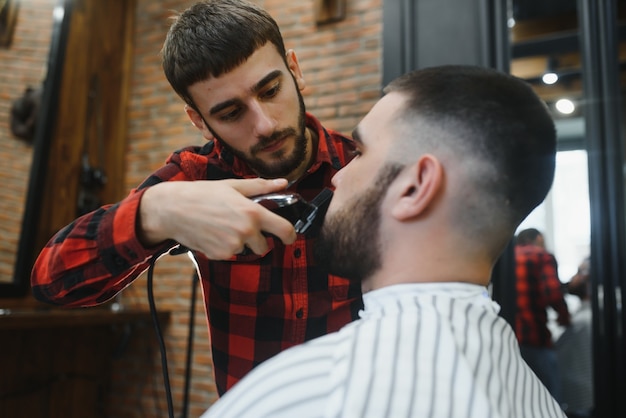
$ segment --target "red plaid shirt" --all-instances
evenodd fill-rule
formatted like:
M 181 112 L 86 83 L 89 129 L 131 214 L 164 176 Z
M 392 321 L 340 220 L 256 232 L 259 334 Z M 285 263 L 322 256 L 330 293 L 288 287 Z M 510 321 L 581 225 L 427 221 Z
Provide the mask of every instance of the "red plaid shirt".
M 517 312 L 516 314 L 515 330 L 518 341 L 522 345 L 547 348 L 553 346 L 551 334 L 547 326 L 547 313 L 546 308 L 551 307 L 559 314 L 559 322 L 568 323 L 570 315 L 562 291 L 562 285 L 558 277 L 556 260 L 554 256 L 541 247 L 534 245 L 515 246 L 516 268 Z
M 254 254 L 237 256 L 227 261 L 210 261 L 200 253 L 194 254 L 199 267 L 210 332 L 216 383 L 219 393 L 223 394 L 255 366 L 285 349 L 311 339 L 337 330 L 357 317 L 362 305 L 360 285 L 339 277 L 325 275 L 314 264 L 312 252 L 314 237 L 299 236 L 293 245 L 285 245 L 278 239 L 268 237 L 270 251 L 263 255 Z M 66 306 L 92 306 L 109 300 L 148 268 L 155 255 L 174 243 L 168 243 L 160 248 L 145 249 L 137 239 L 135 225 L 139 202 L 146 188 L 160 182 L 255 177 L 246 165 L 226 151 L 217 143 L 210 142 L 203 147 L 189 147 L 172 154 L 165 165 L 119 203 L 104 207 L 78 219 L 57 233 L 42 251 L 35 264 L 31 279 L 33 293 L 40 300 Z M 319 139 L 317 159 L 306 175 L 293 189 L 309 201 L 325 187 L 331 187 L 331 177 L 350 160 L 354 146 L 352 140 L 322 127 L 318 120 L 307 113 L 307 126 L 317 132 Z

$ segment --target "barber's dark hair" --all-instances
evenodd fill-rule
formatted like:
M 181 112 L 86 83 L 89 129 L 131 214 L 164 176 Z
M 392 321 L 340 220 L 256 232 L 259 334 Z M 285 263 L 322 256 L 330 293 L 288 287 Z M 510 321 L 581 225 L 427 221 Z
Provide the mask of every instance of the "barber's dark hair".
M 540 231 L 534 228 L 528 228 L 519 232 L 515 239 L 515 244 L 520 246 L 527 245 L 535 243 L 538 237 L 542 235 Z
M 205 0 L 197 3 L 176 16 L 168 32 L 161 52 L 163 69 L 168 80 L 176 92 L 188 105 L 195 106 L 188 92 L 188 86 L 211 77 L 217 77 L 239 66 L 259 48 L 265 45 L 268 41 L 275 46 L 279 54 L 285 59 L 285 46 L 277 23 L 266 11 L 256 5 L 243 0 Z
M 433 127 L 443 134 L 431 140 L 430 145 L 455 149 L 456 155 L 471 156 L 480 163 L 476 166 L 489 167 L 486 175 L 475 176 L 472 181 L 479 193 L 478 197 L 466 196 L 468 206 L 460 209 L 479 234 L 481 225 L 492 226 L 495 220 L 489 218 L 494 212 L 507 230 L 518 225 L 545 197 L 553 182 L 556 150 L 556 132 L 553 120 L 545 103 L 538 97 L 529 84 L 518 78 L 492 69 L 470 66 L 451 65 L 416 70 L 396 79 L 385 88 L 386 93 L 397 91 L 407 97 L 407 103 L 401 116 L 402 120 Z M 484 223 L 471 221 L 473 216 Z M 488 204 L 483 203 L 485 197 L 489 200 Z

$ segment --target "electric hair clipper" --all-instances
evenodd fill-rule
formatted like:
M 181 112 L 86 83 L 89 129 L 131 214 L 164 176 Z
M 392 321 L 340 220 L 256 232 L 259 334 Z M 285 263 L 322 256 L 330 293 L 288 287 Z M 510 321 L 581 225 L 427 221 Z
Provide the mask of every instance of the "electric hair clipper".
M 333 195 L 332 190 L 325 188 L 313 199 L 309 202 L 296 193 L 274 193 L 253 197 L 252 200 L 260 204 L 291 222 L 294 226 L 297 233 L 302 234 L 307 233 L 313 225 L 320 226 Z
M 302 196 L 296 193 L 272 193 L 253 197 L 250 199 L 286 219 L 294 225 L 297 234 L 304 234 L 312 230 L 311 227 L 320 227 L 333 195 L 333 191 L 326 188 L 321 191 L 314 199 L 309 202 L 305 200 Z M 169 251 L 170 255 L 174 255 L 186 253 L 189 249 L 179 244 Z M 248 254 L 250 250 L 246 247 L 242 254 Z

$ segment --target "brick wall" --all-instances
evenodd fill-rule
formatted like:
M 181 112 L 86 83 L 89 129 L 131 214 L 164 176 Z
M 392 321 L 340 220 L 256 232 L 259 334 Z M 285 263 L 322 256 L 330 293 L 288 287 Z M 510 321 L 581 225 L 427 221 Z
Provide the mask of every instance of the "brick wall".
M 32 156 L 32 147 L 26 142 L 12 135 L 10 129 L 10 110 L 12 101 L 20 97 L 27 86 L 37 87 L 43 82 L 46 70 L 53 22 L 52 14 L 56 0 L 31 0 L 20 2 L 12 42 L 8 47 L 0 47 L 0 162 L 0 235 L 0 283 L 13 280 L 13 269 L 18 245 Z
M 287 48 L 295 49 L 308 86 L 303 93 L 307 109 L 320 118 L 327 127 L 349 133 L 379 97 L 381 80 L 382 0 L 348 0 L 346 17 L 343 21 L 317 27 L 314 20 L 314 0 L 257 0 L 275 18 L 282 30 Z M 186 145 L 205 142 L 183 113 L 183 104 L 168 85 L 162 72 L 158 54 L 167 30 L 169 10 L 182 10 L 194 2 L 187 0 L 152 1 L 140 0 L 138 4 L 133 85 L 131 95 L 128 139 L 127 188 L 135 187 L 144 177 L 162 164 L 171 151 Z M 192 266 L 186 256 L 163 258 L 157 263 L 154 282 L 157 307 L 172 311 L 172 319 L 164 331 L 176 414 L 182 409 L 184 365 L 190 301 Z M 166 407 L 157 349 L 147 341 L 154 336 L 147 330 L 148 340 L 143 341 L 138 337 L 133 340 L 137 347 L 130 347 L 121 367 L 116 367 L 117 378 L 114 384 L 114 396 L 111 403 L 115 417 L 157 416 L 157 408 L 163 415 Z M 197 300 L 193 365 L 190 400 L 190 417 L 197 416 L 217 398 L 213 382 L 207 327 L 201 300 L 199 295 Z M 128 305 L 147 305 L 145 274 L 123 293 L 122 302 Z M 151 378 L 135 382 L 130 375 L 139 364 L 148 367 L 156 374 Z

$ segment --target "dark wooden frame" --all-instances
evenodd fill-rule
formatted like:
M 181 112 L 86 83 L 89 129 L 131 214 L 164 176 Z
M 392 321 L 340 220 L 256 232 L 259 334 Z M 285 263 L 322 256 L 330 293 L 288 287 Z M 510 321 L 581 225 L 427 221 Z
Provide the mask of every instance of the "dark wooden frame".
M 318 25 L 336 22 L 345 19 L 346 13 L 346 0 L 315 0 L 314 6 L 315 20 Z
M 617 0 L 608 0 L 600 2 L 593 0 L 578 0 L 580 39 L 583 60 L 583 86 L 585 93 L 585 136 L 588 144 L 590 205 L 591 215 L 591 263 L 593 330 L 595 416 L 626 416 L 626 407 L 624 403 L 626 366 L 625 351 L 626 312 L 623 308 L 623 301 L 626 296 L 626 230 L 624 188 L 624 135 L 620 122 L 623 114 L 618 59 L 619 32 L 617 22 Z
M 0 10 L 0 47 L 9 47 L 11 43 L 16 23 L 19 6 L 18 0 L 5 0 L 5 1 Z

